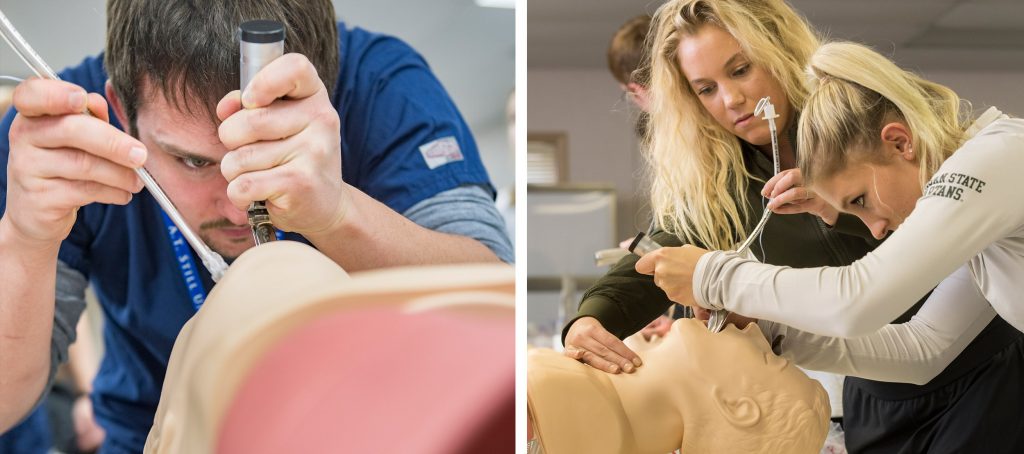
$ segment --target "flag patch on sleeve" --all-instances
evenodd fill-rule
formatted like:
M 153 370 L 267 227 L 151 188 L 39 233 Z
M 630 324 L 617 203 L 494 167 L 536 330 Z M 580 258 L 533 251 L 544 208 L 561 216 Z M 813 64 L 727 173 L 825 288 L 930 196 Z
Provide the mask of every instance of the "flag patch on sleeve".
M 442 165 L 463 160 L 463 156 L 457 140 L 452 136 L 447 136 L 430 142 L 419 147 L 419 150 L 429 168 L 434 169 Z

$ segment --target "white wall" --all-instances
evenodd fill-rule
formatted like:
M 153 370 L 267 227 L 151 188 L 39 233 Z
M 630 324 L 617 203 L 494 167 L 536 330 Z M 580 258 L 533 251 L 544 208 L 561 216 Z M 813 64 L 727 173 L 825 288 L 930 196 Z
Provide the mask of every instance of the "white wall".
M 501 119 L 496 121 L 491 121 L 471 128 L 483 161 L 493 184 L 496 189 L 513 185 L 515 172 L 514 154 L 511 150 L 505 120 Z
M 614 185 L 618 195 L 618 237 L 625 238 L 647 228 L 650 215 L 637 212 L 646 205 L 646 192 L 638 172 L 643 166 L 634 132 L 630 104 L 622 95 L 616 82 L 605 69 L 579 69 L 557 70 L 538 69 L 528 71 L 528 131 L 533 132 L 565 131 L 568 135 L 569 181 L 575 183 L 604 183 Z
M 981 114 L 988 106 L 995 106 L 1005 113 L 1024 118 L 1024 73 L 1007 71 L 1003 72 L 985 71 L 920 71 L 922 76 L 928 79 L 948 86 L 958 93 L 961 98 L 971 101 L 976 114 Z

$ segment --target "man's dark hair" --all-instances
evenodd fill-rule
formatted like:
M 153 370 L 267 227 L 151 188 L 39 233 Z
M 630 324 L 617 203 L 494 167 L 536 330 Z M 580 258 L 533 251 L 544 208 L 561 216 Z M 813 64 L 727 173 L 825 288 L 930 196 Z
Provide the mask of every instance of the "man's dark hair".
M 652 17 L 648 15 L 641 15 L 632 18 L 623 24 L 615 33 L 612 38 L 607 51 L 608 66 L 611 73 L 620 84 L 625 85 L 636 83 L 645 88 L 649 85 L 650 62 L 649 53 L 646 46 L 648 33 Z M 650 119 L 648 113 L 642 111 L 637 114 L 634 126 L 636 135 L 642 138 L 646 137 Z
M 122 103 L 132 134 L 138 134 L 136 122 L 140 101 L 153 93 L 143 93 L 144 81 L 162 91 L 162 95 L 178 110 L 192 114 L 203 112 L 216 124 L 216 104 L 226 93 L 239 88 L 239 44 L 236 30 L 239 25 L 247 20 L 264 19 L 282 21 L 287 29 L 285 51 L 303 54 L 311 61 L 329 92 L 333 90 L 339 69 L 338 37 L 333 6 L 329 0 L 111 0 L 107 4 L 107 43 L 104 63 L 114 89 Z
M 633 18 L 622 25 L 613 36 L 607 51 L 608 66 L 610 71 L 619 82 L 624 85 L 634 82 L 646 87 L 649 79 L 644 73 L 649 67 L 645 44 L 652 16 L 646 15 L 641 15 Z

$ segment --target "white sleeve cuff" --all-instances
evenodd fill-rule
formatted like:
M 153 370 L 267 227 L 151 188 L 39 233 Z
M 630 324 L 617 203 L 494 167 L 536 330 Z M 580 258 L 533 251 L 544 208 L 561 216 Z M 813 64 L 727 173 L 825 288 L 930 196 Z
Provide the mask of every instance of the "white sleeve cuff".
M 700 257 L 695 267 L 691 286 L 695 303 L 704 309 L 715 310 L 719 310 L 724 309 L 724 304 L 721 306 L 717 306 L 707 298 L 709 284 L 705 284 L 714 281 L 713 272 L 710 280 L 705 276 L 710 266 L 712 270 L 719 268 L 713 266 L 713 260 L 721 260 L 722 251 L 712 251 Z

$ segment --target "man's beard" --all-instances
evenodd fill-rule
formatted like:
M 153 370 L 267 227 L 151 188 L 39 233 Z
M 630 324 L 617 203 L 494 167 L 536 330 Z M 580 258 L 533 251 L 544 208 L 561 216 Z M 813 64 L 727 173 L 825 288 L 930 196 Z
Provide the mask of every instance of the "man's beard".
M 214 244 L 208 232 L 215 229 L 224 228 L 234 228 L 243 227 L 234 224 L 225 218 L 222 218 L 217 220 L 204 223 L 200 225 L 198 233 L 199 237 L 215 252 L 222 256 L 222 258 L 230 265 L 239 255 L 231 255 L 225 252 Z

